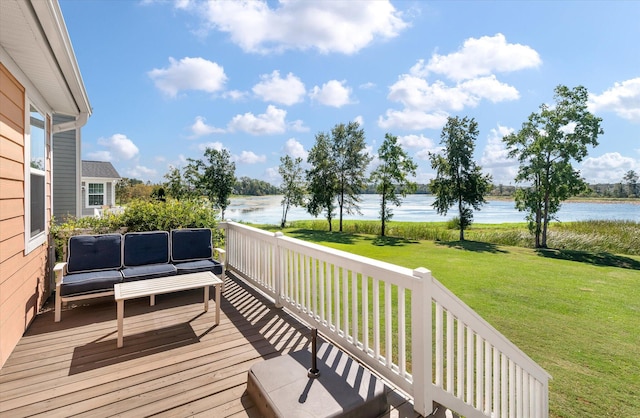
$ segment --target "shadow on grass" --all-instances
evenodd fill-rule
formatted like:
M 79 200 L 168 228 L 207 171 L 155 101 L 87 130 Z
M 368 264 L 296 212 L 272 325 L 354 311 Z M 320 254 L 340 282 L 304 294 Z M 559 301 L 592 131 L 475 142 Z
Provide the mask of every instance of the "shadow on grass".
M 322 242 L 329 242 L 343 244 L 353 244 L 355 241 L 355 237 L 351 234 L 333 231 L 332 232 L 307 229 L 298 229 L 287 232 L 287 236 L 311 242 L 319 243 Z
M 600 266 L 613 267 L 636 270 L 640 270 L 640 261 L 627 257 L 615 255 L 603 252 L 598 253 L 594 253 L 582 251 L 547 249 L 540 249 L 536 250 L 539 256 L 550 258 L 579 262 Z
M 452 248 L 482 253 L 482 252 L 493 253 L 508 253 L 508 251 L 501 249 L 498 245 L 490 243 L 475 241 L 466 240 L 464 241 L 435 241 L 436 245 L 445 246 Z
M 404 246 L 410 244 L 414 244 L 418 242 L 416 241 L 409 240 L 405 238 L 384 236 L 386 237 L 379 236 L 371 238 L 365 238 L 366 240 L 371 241 L 372 245 L 379 246 L 387 246 L 391 247 L 396 246 Z

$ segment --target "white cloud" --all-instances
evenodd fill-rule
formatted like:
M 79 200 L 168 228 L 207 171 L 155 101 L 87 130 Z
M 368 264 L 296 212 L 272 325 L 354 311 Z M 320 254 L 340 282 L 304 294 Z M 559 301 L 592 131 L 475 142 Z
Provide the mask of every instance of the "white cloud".
M 300 79 L 290 72 L 285 79 L 280 77 L 279 71 L 275 70 L 270 74 L 266 74 L 261 76 L 262 81 L 254 86 L 252 91 L 264 101 L 269 101 L 285 105 L 292 105 L 303 101 L 306 90 L 304 85 Z
M 331 80 L 321 86 L 323 87 L 314 86 L 309 95 L 312 99 L 324 105 L 339 108 L 350 103 L 351 87 L 345 86 L 346 81 Z
M 359 115 L 352 120 L 357 123 L 362 128 L 364 125 L 364 120 L 363 116 Z
M 222 97 L 227 98 L 233 101 L 239 101 L 244 99 L 250 95 L 246 92 L 235 90 L 229 90 L 231 91 L 227 91 L 222 94 Z
M 294 158 L 299 157 L 306 161 L 308 154 L 303 145 L 294 138 L 291 138 L 287 140 L 283 149 L 284 154 L 288 155 Z
M 190 129 L 193 134 L 191 137 L 193 139 L 204 136 L 216 133 L 223 133 L 226 131 L 223 129 L 217 128 L 213 126 L 205 124 L 206 120 L 203 116 L 197 116 L 194 123 L 191 125 Z
M 503 141 L 503 137 L 514 132 L 514 129 L 499 125 L 495 128 L 491 129 L 480 162 L 483 171 L 492 175 L 494 184 L 513 184 L 519 165 L 516 159 L 508 157 L 508 151 Z
M 447 121 L 448 114 L 444 112 L 440 112 L 430 113 L 418 110 L 406 109 L 400 111 L 388 109 L 386 112 L 385 116 L 380 116 L 378 120 L 378 126 L 384 129 L 397 128 L 412 130 L 435 129 L 441 128 Z
M 425 76 L 431 73 L 444 74 L 447 78 L 457 81 L 489 75 L 498 72 L 511 72 L 529 68 L 535 68 L 541 65 L 542 61 L 538 53 L 532 48 L 527 45 L 508 43 L 504 35 L 499 33 L 491 37 L 487 36 L 467 39 L 458 51 L 447 55 L 434 54 L 426 65 L 422 59 L 411 70 L 412 75 Z
M 234 156 L 234 161 L 244 164 L 254 164 L 266 161 L 266 155 L 258 155 L 251 151 L 245 151 L 243 150 L 240 155 Z
M 145 179 L 149 179 L 157 175 L 157 170 L 140 165 L 136 165 L 135 167 L 127 169 L 125 171 L 128 177 L 132 178 Z
M 97 141 L 98 145 L 104 146 L 107 150 L 95 152 L 91 154 L 92 158 L 99 157 L 103 160 L 108 161 L 129 160 L 135 157 L 139 153 L 139 149 L 133 142 L 133 141 L 122 134 L 115 134 L 107 138 L 99 138 Z
M 480 99 L 486 99 L 494 103 L 510 100 L 516 100 L 520 98 L 518 90 L 514 87 L 498 81 L 494 75 L 491 75 L 486 77 L 482 77 L 465 81 L 459 85 L 459 89 L 469 95 L 470 99 L 473 103 L 474 107 Z
M 347 54 L 354 54 L 377 39 L 387 39 L 395 37 L 408 25 L 389 1 L 357 2 L 312 2 L 304 0 L 291 0 L 277 3 L 277 7 L 271 8 L 266 1 L 207 1 L 199 11 L 207 22 L 207 26 L 229 34 L 232 41 L 248 52 L 268 53 L 274 51 L 279 52 L 292 49 L 304 50 L 315 49 L 323 53 L 337 52 Z
M 617 152 L 610 153 L 606 153 L 598 157 L 589 157 L 584 160 L 581 166 L 581 173 L 588 183 L 592 184 L 603 183 L 617 183 L 621 182 L 626 172 L 630 170 L 640 171 L 640 160 L 636 160 L 630 157 L 624 156 Z
M 640 77 L 632 79 L 619 83 L 615 83 L 614 86 L 604 92 L 600 95 L 590 94 L 589 101 L 589 108 L 591 112 L 610 111 L 616 113 L 619 117 L 636 122 L 640 122 Z
M 404 136 L 398 136 L 398 143 L 404 147 L 410 149 L 416 149 L 415 157 L 421 160 L 428 160 L 430 153 L 434 153 L 439 151 L 441 147 L 437 146 L 432 139 L 426 137 L 422 135 L 408 135 Z
M 265 113 L 257 116 L 250 112 L 241 115 L 237 115 L 230 121 L 228 126 L 231 131 L 242 131 L 254 135 L 264 135 L 285 133 L 286 129 L 286 124 L 285 120 L 287 112 L 272 105 L 268 105 Z
M 295 132 L 306 132 L 311 131 L 309 127 L 304 125 L 304 122 L 301 120 L 296 120 L 292 122 L 288 122 L 288 129 Z
M 185 90 L 199 90 L 212 93 L 222 90 L 227 79 L 223 67 L 214 62 L 209 61 L 203 58 L 195 57 L 197 58 L 186 57 L 178 61 L 170 57 L 169 59 L 170 63 L 169 67 L 161 69 L 154 69 L 148 72 L 149 77 L 154 81 L 156 87 L 172 98 L 177 96 L 178 92 Z
M 210 148 L 219 151 L 225 149 L 224 145 L 220 142 L 218 141 L 214 141 L 216 142 L 208 142 L 199 144 L 198 147 L 199 150 L 204 152 L 207 148 Z
M 266 181 L 272 184 L 278 185 L 282 183 L 282 178 L 279 173 L 278 168 L 279 167 L 270 167 L 265 170 L 265 181 Z
M 112 154 L 108 151 L 103 151 L 105 150 L 101 151 L 97 151 L 88 153 L 87 155 L 90 160 L 99 161 L 105 161 L 109 162 L 113 161 L 113 159 Z

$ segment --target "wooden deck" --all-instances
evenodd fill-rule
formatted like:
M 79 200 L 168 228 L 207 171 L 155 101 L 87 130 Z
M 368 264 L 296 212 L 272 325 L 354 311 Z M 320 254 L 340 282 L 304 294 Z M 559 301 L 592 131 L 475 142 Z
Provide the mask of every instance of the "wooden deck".
M 62 310 L 62 322 L 54 323 L 52 302 L 36 318 L 0 372 L 0 417 L 42 416 L 53 417 L 83 416 L 96 417 L 116 415 L 126 417 L 158 416 L 255 417 L 260 416 L 246 392 L 247 371 L 256 362 L 307 347 L 309 330 L 285 311 L 274 308 L 272 303 L 238 279 L 227 278 L 221 305 L 221 323 L 214 326 L 215 308 L 203 313 L 201 289 L 157 296 L 155 306 L 149 306 L 148 298 L 128 301 L 125 305 L 124 348 L 117 349 L 116 305 L 114 299 L 105 299 Z M 392 406 L 388 417 L 416 417 L 413 407 L 397 392 L 389 391 L 388 398 Z

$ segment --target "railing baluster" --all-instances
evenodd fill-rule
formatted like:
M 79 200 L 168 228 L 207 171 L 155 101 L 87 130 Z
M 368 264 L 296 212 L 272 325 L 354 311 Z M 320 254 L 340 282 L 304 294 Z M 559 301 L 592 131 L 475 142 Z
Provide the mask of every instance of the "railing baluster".
M 483 349 L 484 343 L 482 338 L 478 335 L 476 335 L 476 401 L 475 406 L 477 410 L 482 410 L 483 392 Z
M 334 323 L 335 327 L 335 331 L 340 335 L 340 324 L 341 316 L 342 312 L 340 303 L 341 299 L 341 292 L 340 279 L 341 281 L 340 267 L 336 264 L 334 264 L 334 270 L 333 274 L 334 282 L 334 305 L 335 319 Z
M 443 309 L 441 305 L 436 302 L 435 317 L 435 357 L 436 355 L 435 364 L 435 386 L 443 388 Z
M 466 381 L 467 386 L 466 401 L 467 404 L 472 405 L 474 397 L 474 366 L 473 362 L 474 358 L 474 334 L 473 330 L 469 327 L 467 327 L 467 339 L 466 343 L 467 355 L 467 361 L 466 368 L 467 372 Z
M 508 399 L 507 395 L 508 383 L 507 370 L 508 366 L 507 362 L 507 358 L 505 354 L 501 352 L 501 415 L 503 418 L 507 418 Z
M 457 322 L 457 343 L 456 341 L 457 349 L 456 367 L 457 375 L 457 386 L 456 395 L 459 399 L 464 400 L 464 371 L 465 373 L 464 364 L 464 337 L 465 325 L 458 317 Z
M 453 330 L 454 318 L 451 312 L 447 311 L 446 313 L 447 317 L 446 338 L 447 343 L 446 354 L 447 361 L 446 368 L 446 375 L 445 390 L 450 393 L 453 393 L 454 386 L 453 382 L 454 370 L 454 350 L 453 348 L 454 334 Z
M 342 270 L 341 284 L 342 284 L 342 305 L 343 324 L 342 328 L 344 332 L 344 338 L 348 339 L 350 329 L 349 324 L 349 316 L 350 312 L 349 305 L 349 299 L 348 282 L 351 271 L 344 268 Z
M 515 393 L 516 393 L 515 388 L 515 364 L 510 358 L 509 361 L 509 418 L 516 418 Z
M 374 349 L 374 356 L 377 362 L 380 360 L 380 314 L 379 291 L 379 281 L 376 277 L 373 280 L 373 327 Z
M 361 282 L 362 294 L 362 313 L 363 343 L 363 349 L 365 353 L 369 354 L 370 349 L 369 336 L 369 285 L 368 287 L 369 278 L 366 274 L 362 274 Z
M 402 287 L 398 287 L 398 301 L 397 305 L 398 309 L 398 316 L 397 314 L 398 322 L 398 361 L 399 371 L 403 377 L 406 375 L 406 341 L 405 306 L 405 289 Z
M 484 356 L 484 392 L 485 396 L 484 403 L 484 411 L 485 415 L 490 416 L 491 412 L 492 402 L 492 389 L 491 385 L 492 381 L 492 358 L 491 345 L 489 341 L 485 339 Z
M 500 416 L 500 399 L 499 395 L 500 391 L 500 376 L 499 372 L 500 368 L 500 362 L 499 351 L 493 346 L 493 411 L 496 418 Z
M 359 318 L 358 311 L 358 273 L 352 270 L 351 275 L 351 294 L 352 308 L 351 312 L 352 331 L 353 343 L 357 345 L 359 340 L 359 336 L 358 319 Z
M 391 342 L 392 336 L 392 318 L 391 295 L 391 284 L 387 281 L 385 281 L 385 342 L 386 366 L 390 368 L 392 367 L 392 349 L 393 347 Z

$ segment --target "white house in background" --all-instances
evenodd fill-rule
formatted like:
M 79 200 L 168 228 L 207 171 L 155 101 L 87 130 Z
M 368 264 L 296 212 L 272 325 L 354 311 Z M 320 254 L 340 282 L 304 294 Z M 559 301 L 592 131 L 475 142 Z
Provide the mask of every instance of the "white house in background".
M 82 216 L 93 216 L 106 207 L 113 208 L 116 204 L 116 200 L 115 185 L 121 177 L 110 162 L 92 161 L 88 161 L 82 160 L 81 194 L 82 196 Z

